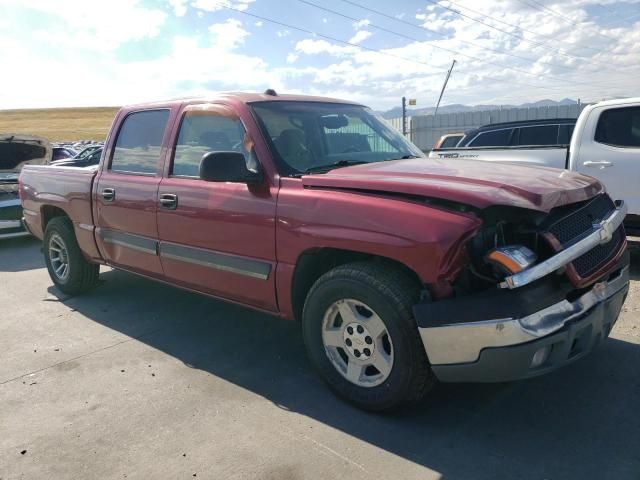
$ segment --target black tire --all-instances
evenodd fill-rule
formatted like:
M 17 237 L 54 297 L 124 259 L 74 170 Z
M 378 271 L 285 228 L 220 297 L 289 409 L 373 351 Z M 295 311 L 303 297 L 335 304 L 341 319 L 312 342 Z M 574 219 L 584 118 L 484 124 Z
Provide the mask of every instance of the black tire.
M 371 411 L 386 411 L 416 403 L 434 386 L 436 381 L 427 358 L 412 312 L 412 306 L 419 300 L 420 288 L 406 273 L 396 266 L 381 262 L 370 262 L 351 263 L 336 267 L 319 278 L 310 290 L 304 306 L 302 320 L 304 342 L 311 362 L 332 390 L 344 399 L 360 408 Z M 384 324 L 393 345 L 393 364 L 387 378 L 377 386 L 361 386 L 351 382 L 340 373 L 329 357 L 322 338 L 323 323 L 326 311 L 336 302 L 344 299 L 352 299 L 370 306 Z
M 78 245 L 71 221 L 66 217 L 56 217 L 49 221 L 46 227 L 43 242 L 43 248 L 47 269 L 52 280 L 59 289 L 66 294 L 74 295 L 82 293 L 94 287 L 98 283 L 99 269 L 99 265 L 88 262 L 84 257 Z M 54 236 L 63 243 L 66 248 L 68 263 L 68 273 L 63 279 L 56 273 L 52 261 L 50 245 L 51 240 Z

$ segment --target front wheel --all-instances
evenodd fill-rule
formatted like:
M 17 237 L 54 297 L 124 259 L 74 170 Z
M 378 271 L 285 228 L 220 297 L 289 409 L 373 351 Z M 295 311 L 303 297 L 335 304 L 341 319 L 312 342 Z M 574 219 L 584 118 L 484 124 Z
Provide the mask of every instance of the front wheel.
M 319 278 L 309 293 L 303 310 L 303 331 L 306 348 L 313 364 L 327 383 L 337 394 L 361 408 L 373 411 L 388 410 L 419 401 L 435 383 L 412 313 L 412 306 L 419 300 L 419 288 L 404 272 L 393 265 L 375 262 L 358 262 L 337 267 Z
M 78 294 L 88 290 L 97 284 L 99 272 L 99 266 L 86 261 L 78 245 L 71 221 L 65 217 L 55 217 L 47 223 L 43 243 L 43 248 L 47 269 L 52 280 L 61 291 L 67 294 Z

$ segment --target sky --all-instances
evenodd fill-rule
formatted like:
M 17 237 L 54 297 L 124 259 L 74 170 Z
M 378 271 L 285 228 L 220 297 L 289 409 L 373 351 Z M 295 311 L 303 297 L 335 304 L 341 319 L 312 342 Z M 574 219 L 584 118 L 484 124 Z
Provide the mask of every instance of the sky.
M 580 99 L 584 102 L 640 95 L 640 0 L 441 0 L 154 0 L 0 0 L 0 44 L 3 56 L 0 95 L 0 109 L 87 106 L 111 106 L 228 91 L 262 91 L 270 87 L 279 92 L 332 96 L 361 102 L 382 111 L 399 105 L 401 96 L 417 99 L 417 107 L 434 107 L 451 61 L 457 61 L 441 104 L 516 104 L 543 99 Z

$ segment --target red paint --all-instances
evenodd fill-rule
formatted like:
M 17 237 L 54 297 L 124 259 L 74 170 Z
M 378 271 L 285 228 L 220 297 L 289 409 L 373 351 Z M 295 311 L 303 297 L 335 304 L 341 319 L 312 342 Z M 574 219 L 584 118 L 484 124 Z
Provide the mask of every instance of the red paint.
M 161 108 L 171 110 L 156 173 L 146 177 L 110 172 L 108 162 L 103 162 L 96 173 L 71 168 L 25 167 L 22 174 L 22 192 L 27 222 L 36 236 L 43 237 L 41 207 L 48 204 L 64 210 L 74 223 L 80 245 L 86 257 L 190 289 L 292 318 L 293 314 L 291 293 L 295 267 L 302 253 L 320 248 L 349 250 L 390 258 L 411 268 L 429 288 L 435 299 L 451 295 L 451 284 L 468 260 L 463 246 L 482 223 L 474 213 L 460 213 L 425 204 L 424 197 L 454 201 L 480 209 L 497 204 L 547 211 L 556 206 L 588 199 L 603 189 L 597 180 L 570 172 L 510 165 L 491 165 L 460 160 L 444 161 L 424 158 L 342 168 L 329 173 L 295 178 L 281 178 L 262 135 L 246 103 L 261 100 L 277 101 L 286 100 L 342 102 L 338 100 L 286 95 L 275 97 L 258 94 L 227 94 L 214 97 L 124 107 L 117 115 L 105 147 L 105 158 L 110 160 L 119 127 L 129 112 Z M 261 185 L 204 182 L 198 179 L 169 177 L 170 166 L 180 122 L 186 108 L 220 111 L 220 104 L 242 121 L 248 134 L 245 144 L 253 144 L 265 178 Z M 268 264 L 272 270 L 266 280 L 144 253 L 104 242 L 99 235 L 104 229 L 136 235 L 156 241 Z M 159 196 L 168 193 L 178 195 L 177 210 L 158 208 Z M 115 188 L 116 200 L 106 203 L 100 194 L 104 188 Z

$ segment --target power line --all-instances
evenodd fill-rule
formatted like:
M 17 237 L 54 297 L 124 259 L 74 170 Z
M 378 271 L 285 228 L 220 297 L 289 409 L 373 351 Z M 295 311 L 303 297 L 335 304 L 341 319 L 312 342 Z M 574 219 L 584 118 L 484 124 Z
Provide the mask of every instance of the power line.
M 557 52 L 559 54 L 566 57 L 576 59 L 589 60 L 591 64 L 594 61 L 588 59 L 585 57 L 575 55 L 563 52 L 561 49 L 551 48 L 544 43 L 538 42 L 500 28 L 494 26 L 481 20 L 476 19 L 452 8 L 442 5 L 434 0 L 426 0 L 427 2 L 449 11 L 455 14 L 463 17 L 486 26 L 490 28 L 526 42 L 536 45 L 540 47 L 544 47 L 551 51 Z M 349 0 L 341 0 L 350 3 L 356 3 Z
M 276 20 L 232 7 L 228 5 L 219 3 L 215 3 L 216 6 L 237 12 L 251 17 L 298 31 L 329 40 L 357 48 L 402 60 L 411 63 L 432 67 L 429 63 L 411 59 L 376 49 L 357 44 L 300 27 L 295 26 Z M 511 81 L 485 75 L 484 78 L 500 82 L 508 82 L 513 85 L 517 85 L 526 86 L 532 88 L 550 90 L 564 89 L 566 87 L 551 87 Z M 447 70 L 440 70 L 430 73 L 423 74 L 423 76 L 431 76 L 440 75 L 447 72 Z
M 409 62 L 429 67 L 433 67 L 430 64 L 400 56 L 389 52 L 367 47 L 310 30 L 266 17 L 245 11 L 232 7 L 227 4 L 218 3 L 214 3 L 216 6 L 239 13 L 244 15 L 308 34 L 350 46 L 363 50 L 368 51 Z M 551 90 L 566 89 L 566 87 L 559 86 L 555 87 L 536 85 L 520 82 L 484 75 L 483 78 L 501 83 L 508 83 L 511 85 L 518 85 L 536 89 Z M 423 76 L 429 76 L 440 75 L 447 70 L 441 70 L 439 71 L 423 74 Z
M 546 77 L 542 75 L 538 75 L 519 68 L 507 66 L 484 59 L 455 50 L 430 43 L 430 47 L 446 51 L 453 54 L 464 56 L 468 58 L 495 66 L 500 68 L 512 70 L 516 72 L 536 77 Z M 358 21 L 358 19 L 342 13 L 314 3 L 307 0 L 297 0 L 305 4 L 352 21 Z M 423 40 L 371 23 L 367 26 L 416 42 L 423 42 Z M 555 77 L 545 76 L 549 78 L 565 82 L 574 82 L 570 80 L 566 80 Z M 507 54 L 506 55 L 512 56 L 529 61 L 533 59 Z M 501 54 L 505 54 L 504 52 L 487 49 Z
M 548 13 L 555 17 L 563 20 L 574 26 L 579 26 L 585 22 L 580 21 L 576 21 L 554 10 L 535 0 L 518 0 L 519 2 L 543 13 Z M 600 36 L 607 39 L 617 41 L 617 39 L 604 34 L 600 32 L 595 32 Z
M 544 42 L 543 45 L 547 45 L 549 41 L 557 41 L 557 38 L 552 36 L 539 33 L 526 29 L 519 25 L 516 25 L 478 11 L 450 0 L 448 0 L 449 3 L 455 5 L 459 8 L 463 8 L 464 9 L 492 20 L 499 23 L 506 25 L 539 37 L 547 39 L 547 42 Z M 587 49 L 602 53 L 606 53 L 600 49 L 593 47 L 584 45 L 580 45 L 579 48 Z M 575 45 L 575 42 L 569 42 L 565 40 L 564 44 Z M 579 58 L 592 61 L 586 57 L 578 56 Z
M 580 23 L 554 10 L 535 0 L 518 0 L 519 2 L 537 10 L 543 12 L 547 12 L 576 26 Z
M 508 56 L 529 62 L 537 62 L 558 68 L 574 71 L 575 68 L 531 58 L 525 57 L 507 52 L 503 50 L 495 49 L 479 44 L 463 40 L 459 40 L 459 42 L 478 48 L 496 53 L 496 54 Z M 297 0 L 300 2 L 351 20 L 356 21 L 359 19 L 349 16 L 306 0 Z M 369 23 L 370 26 L 379 30 L 384 31 L 416 41 L 424 41 L 385 28 Z M 412 26 L 420 28 L 428 32 L 447 39 L 447 35 L 441 33 L 422 26 L 402 21 Z M 457 51 L 439 45 L 431 44 L 430 47 L 448 51 L 455 54 L 466 55 Z M 468 56 L 476 60 L 485 61 L 476 57 Z M 379 12 L 379 15 L 388 16 L 382 12 Z

